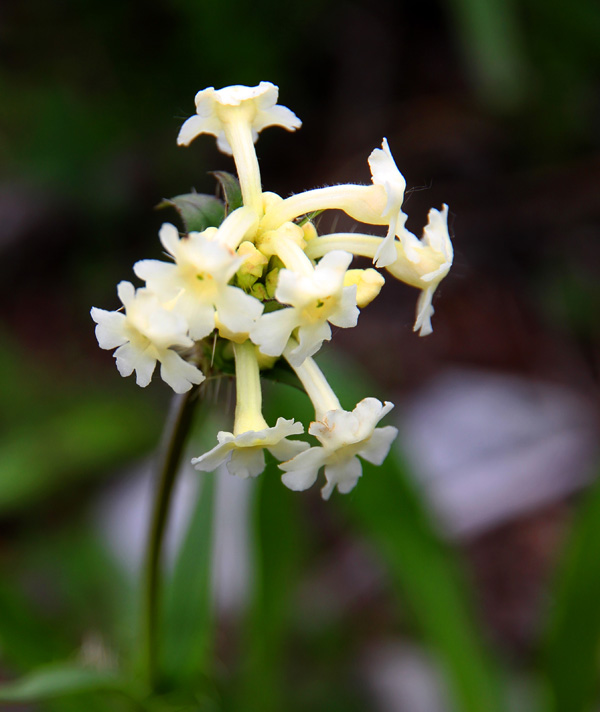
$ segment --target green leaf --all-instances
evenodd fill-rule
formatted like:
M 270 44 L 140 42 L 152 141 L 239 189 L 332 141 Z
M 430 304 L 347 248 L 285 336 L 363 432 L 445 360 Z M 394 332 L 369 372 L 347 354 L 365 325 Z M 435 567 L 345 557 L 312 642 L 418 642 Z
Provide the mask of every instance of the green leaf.
M 398 592 L 398 598 L 412 610 L 420 632 L 438 658 L 459 709 L 463 712 L 496 712 L 503 708 L 499 682 L 500 671 L 483 641 L 479 623 L 472 614 L 474 607 L 464 574 L 455 552 L 441 539 L 429 513 L 427 504 L 406 467 L 392 451 L 382 466 L 376 467 L 363 461 L 363 475 L 353 492 L 348 495 L 334 495 L 329 506 L 340 507 L 359 530 L 375 544 L 387 567 Z M 350 367 L 339 355 L 335 359 L 329 358 L 330 369 L 324 369 L 344 408 L 350 409 L 366 395 L 379 395 L 378 390 L 363 373 Z M 307 397 L 289 388 L 285 396 L 279 389 L 276 409 L 279 415 L 292 416 L 305 422 L 314 416 Z
M 0 644 L 0 657 L 3 663 L 21 669 L 29 669 L 34 666 L 47 662 L 70 652 L 70 648 L 63 630 L 55 626 L 41 615 L 37 608 L 15 580 L 14 570 L 9 577 L 8 572 L 4 571 L 0 583 Z
M 155 440 L 156 424 L 151 417 L 142 418 L 136 402 L 104 395 L 88 393 L 86 398 L 67 403 L 56 403 L 55 409 L 42 419 L 16 424 L 0 437 L 0 460 L 2 464 L 0 475 L 0 512 L 12 510 L 69 485 L 78 483 L 94 474 L 98 475 L 128 457 L 139 454 Z
M 555 712 L 587 712 L 596 708 L 600 677 L 598 667 L 598 654 L 600 646 L 600 481 L 597 481 L 583 500 L 572 527 L 560 565 L 542 649 L 541 674 L 546 696 L 541 709 Z
M 295 388 L 303 392 L 303 387 L 299 379 L 291 367 L 282 359 L 277 362 L 273 368 L 267 369 L 261 371 L 261 377 L 265 378 L 271 381 L 278 383 L 286 384 Z
M 86 668 L 66 663 L 41 668 L 14 682 L 6 684 L 0 686 L 0 702 L 34 702 L 65 697 L 73 695 L 96 693 L 117 693 L 127 695 L 131 694 L 129 687 L 123 679 L 114 673 Z
M 243 659 L 245 663 L 238 692 L 239 698 L 233 708 L 254 712 L 278 712 L 288 706 L 284 689 L 286 655 L 290 624 L 294 609 L 291 598 L 300 575 L 306 548 L 299 520 L 297 494 L 283 487 L 280 480 L 280 472 L 274 462 L 270 462 L 256 484 L 253 527 L 253 583 L 254 589 L 249 612 L 248 625 L 244 638 Z
M 216 171 L 212 173 L 218 181 L 223 192 L 226 208 L 226 215 L 232 212 L 243 205 L 242 193 L 238 179 L 233 175 L 227 172 L 221 171 Z
M 482 639 L 479 624 L 474 618 L 472 601 L 455 554 L 440 540 L 421 495 L 415 487 L 405 466 L 391 453 L 383 466 L 377 467 L 363 461 L 363 475 L 354 492 L 340 500 L 340 504 L 365 535 L 375 543 L 387 566 L 401 598 L 408 604 L 425 639 L 431 646 L 442 665 L 451 690 L 461 712 L 492 712 L 503 708 L 499 684 L 499 673 Z
M 204 474 L 195 509 L 192 516 L 185 539 L 181 547 L 171 579 L 168 584 L 165 597 L 165 623 L 164 668 L 168 680 L 186 684 L 207 671 L 207 667 L 213 632 L 212 621 L 212 589 L 211 584 L 215 474 Z
M 180 215 L 184 225 L 185 232 L 201 232 L 210 227 L 218 227 L 222 222 L 225 216 L 225 209 L 223 203 L 215 197 L 210 195 L 195 193 L 190 193 L 163 200 L 156 208 L 161 209 L 167 207 L 174 207 Z
M 469 71 L 474 77 L 482 100 L 494 109 L 501 110 L 511 110 L 521 106 L 526 99 L 530 81 L 530 73 L 525 52 L 518 4 L 512 0 L 450 0 L 448 7 L 468 65 Z
M 90 526 L 90 522 L 79 520 L 49 532 L 42 540 L 38 538 L 30 544 L 23 558 L 29 569 L 48 582 L 53 600 L 53 615 L 54 627 L 60 629 L 70 642 L 72 648 L 81 643 L 82 631 L 101 631 L 101 641 L 110 650 L 122 652 L 132 646 L 132 621 L 137 619 L 137 601 L 132 583 Z

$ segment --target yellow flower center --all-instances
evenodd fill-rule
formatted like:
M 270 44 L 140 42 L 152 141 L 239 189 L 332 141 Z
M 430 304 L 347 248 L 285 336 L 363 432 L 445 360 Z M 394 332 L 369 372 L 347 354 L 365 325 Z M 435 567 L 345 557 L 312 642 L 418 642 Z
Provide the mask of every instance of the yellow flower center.
M 303 322 L 313 324 L 327 319 L 334 309 L 336 305 L 336 299 L 332 295 L 320 298 L 302 308 L 301 314 Z

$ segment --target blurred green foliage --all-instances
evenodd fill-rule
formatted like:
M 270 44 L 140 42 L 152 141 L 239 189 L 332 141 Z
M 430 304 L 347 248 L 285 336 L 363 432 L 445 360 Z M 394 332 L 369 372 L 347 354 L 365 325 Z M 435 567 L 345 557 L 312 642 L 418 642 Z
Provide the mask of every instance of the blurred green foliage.
M 153 403 L 141 393 L 126 394 L 118 390 L 108 390 L 99 383 L 92 385 L 84 375 L 79 383 L 75 378 L 65 384 L 62 379 L 50 380 L 44 363 L 36 360 L 35 355 L 23 351 L 14 340 L 5 335 L 0 350 L 0 367 L 4 376 L 0 381 L 0 398 L 3 404 L 2 431 L 0 438 L 0 458 L 2 462 L 2 476 L 0 480 L 0 514 L 7 514 L 83 484 L 88 479 L 106 475 L 107 470 L 117 467 L 154 447 L 160 430 L 160 416 Z
M 598 655 L 600 648 L 600 564 L 598 554 L 600 547 L 600 484 L 596 482 L 585 498 L 575 518 L 561 558 L 555 588 L 556 592 L 548 611 L 548 618 L 542 647 L 541 678 L 543 697 L 542 711 L 547 712 L 590 712 L 596 708 L 600 683 L 598 667 Z

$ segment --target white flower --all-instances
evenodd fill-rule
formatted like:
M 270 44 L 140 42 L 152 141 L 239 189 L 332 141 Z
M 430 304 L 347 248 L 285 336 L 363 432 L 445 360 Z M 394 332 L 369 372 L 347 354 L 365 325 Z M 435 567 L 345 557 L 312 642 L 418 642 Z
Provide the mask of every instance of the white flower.
M 384 267 L 396 260 L 396 253 L 394 246 L 395 237 L 399 229 L 403 227 L 407 217 L 401 210 L 406 185 L 406 181 L 398 169 L 390 151 L 387 139 L 383 138 L 382 149 L 374 149 L 368 160 L 372 175 L 373 185 L 380 185 L 384 188 L 387 200 L 382 216 L 388 220 L 389 226 L 387 235 L 379 247 L 373 260 L 377 267 Z
M 309 447 L 306 442 L 287 440 L 288 436 L 304 433 L 304 429 L 301 423 L 279 417 L 275 426 L 255 431 L 251 430 L 235 435 L 230 432 L 220 431 L 217 436 L 219 445 L 197 458 L 192 459 L 192 463 L 196 469 L 208 472 L 215 470 L 219 465 L 226 461 L 228 470 L 231 474 L 244 478 L 255 477 L 262 473 L 265 467 L 265 461 L 264 450 L 266 449 L 279 460 L 288 460 Z
M 332 338 L 329 323 L 342 328 L 348 328 L 356 325 L 359 313 L 356 303 L 356 286 L 344 287 L 344 277 L 353 255 L 340 251 L 334 251 L 327 254 L 316 266 L 310 275 L 298 273 L 288 269 L 280 269 L 275 296 L 280 303 L 289 304 L 292 308 L 286 308 L 263 315 L 250 333 L 252 341 L 259 346 L 261 352 L 270 356 L 278 356 L 282 354 L 293 331 L 298 328 L 297 336 L 298 344 L 287 356 L 291 363 L 298 365 L 318 351 L 324 341 Z
M 189 347 L 194 344 L 187 334 L 187 325 L 183 317 L 162 307 L 155 295 L 146 289 L 135 290 L 130 282 L 122 281 L 117 288 L 119 297 L 125 308 L 125 313 L 118 311 L 111 312 L 93 307 L 90 314 L 96 323 L 96 336 L 101 348 L 110 350 L 114 348 L 117 368 L 122 376 L 129 376 L 135 370 L 137 384 L 144 387 L 149 384 L 157 362 L 161 362 L 161 377 L 179 394 L 189 390 L 193 384 L 200 384 L 205 378 L 199 369 L 183 360 L 171 347 Z
M 317 478 L 320 468 L 324 467 L 326 484 L 321 491 L 324 499 L 328 499 L 336 486 L 341 493 L 346 493 L 352 490 L 362 474 L 362 467 L 358 455 L 372 464 L 381 465 L 385 458 L 398 431 L 392 426 L 376 428 L 377 423 L 394 407 L 389 401 L 383 404 L 375 398 L 366 398 L 359 402 L 352 412 L 341 410 L 330 410 L 321 419 L 311 423 L 308 432 L 316 437 L 321 443 L 321 447 L 313 447 L 299 454 L 290 461 L 282 463 L 280 467 L 285 473 L 282 477 L 283 483 L 292 490 L 304 490 L 313 485 Z
M 180 239 L 177 229 L 173 225 L 166 223 L 161 228 L 159 235 L 163 246 L 175 260 L 175 264 L 154 260 L 143 260 L 136 263 L 134 269 L 137 276 L 146 281 L 148 287 L 160 297 L 163 302 L 172 303 L 173 309 L 182 315 L 188 321 L 190 338 L 197 340 L 204 338 L 215 329 L 215 311 L 218 311 L 219 322 L 232 332 L 239 333 L 249 332 L 255 321 L 262 312 L 263 306 L 258 300 L 228 283 L 244 261 L 243 257 L 236 256 L 232 250 L 215 239 L 217 232 L 213 227 L 202 233 L 191 233 L 186 237 Z
M 404 228 L 401 228 L 402 239 L 390 243 L 396 254 L 395 260 L 384 268 L 393 276 L 409 285 L 422 290 L 417 303 L 417 313 L 414 329 L 424 336 L 432 332 L 431 317 L 434 312 L 432 304 L 433 295 L 440 282 L 448 273 L 453 261 L 453 249 L 448 230 L 448 206 L 444 204 L 442 210 L 431 209 L 421 240 Z M 339 233 L 316 238 L 307 243 L 306 252 L 311 259 L 317 259 L 333 251 L 342 250 L 366 257 L 373 257 L 381 247 L 382 238 L 356 233 Z
M 268 82 L 261 82 L 257 87 L 251 87 L 236 85 L 217 90 L 212 87 L 198 92 L 195 99 L 197 114 L 186 121 L 181 128 L 178 138 L 178 144 L 187 145 L 200 134 L 206 133 L 216 136 L 219 149 L 234 156 L 244 204 L 255 212 L 257 217 L 261 217 L 263 213 L 261 180 L 259 167 L 254 146 L 260 131 L 269 126 L 277 125 L 289 130 L 295 130 L 301 126 L 301 122 L 289 108 L 277 105 L 278 87 Z
M 406 230 L 401 243 L 396 241 L 397 260 L 385 268 L 395 277 L 422 290 L 417 303 L 416 318 L 413 330 L 418 331 L 421 337 L 432 333 L 431 318 L 434 312 L 432 301 L 435 290 L 443 278 L 448 274 L 453 261 L 453 249 L 448 230 L 448 206 L 444 204 L 441 212 L 433 208 L 429 211 L 428 222 L 423 231 L 423 236 L 421 240 Z
M 256 142 L 259 132 L 270 126 L 280 126 L 291 131 L 301 127 L 301 120 L 288 108 L 277 104 L 279 88 L 269 82 L 264 81 L 255 87 L 236 85 L 216 90 L 212 86 L 196 93 L 195 101 L 197 115 L 191 117 L 182 125 L 177 141 L 178 145 L 187 145 L 200 134 L 210 134 L 217 137 L 217 143 L 220 150 L 231 155 L 233 151 L 227 133 L 227 125 L 242 115 L 251 127 L 254 142 Z

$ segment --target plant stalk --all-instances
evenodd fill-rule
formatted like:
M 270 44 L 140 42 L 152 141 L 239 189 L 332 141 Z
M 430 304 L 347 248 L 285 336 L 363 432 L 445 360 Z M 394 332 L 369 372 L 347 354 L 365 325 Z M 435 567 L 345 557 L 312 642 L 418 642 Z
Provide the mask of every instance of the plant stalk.
M 142 644 L 143 662 L 145 677 L 150 690 L 156 690 L 158 679 L 159 639 L 160 572 L 164 539 L 171 500 L 185 445 L 192 424 L 194 408 L 197 402 L 198 388 L 194 388 L 184 394 L 175 396 L 172 401 L 165 427 L 157 461 L 157 488 L 152 510 L 145 562 L 143 585 L 143 640 Z

